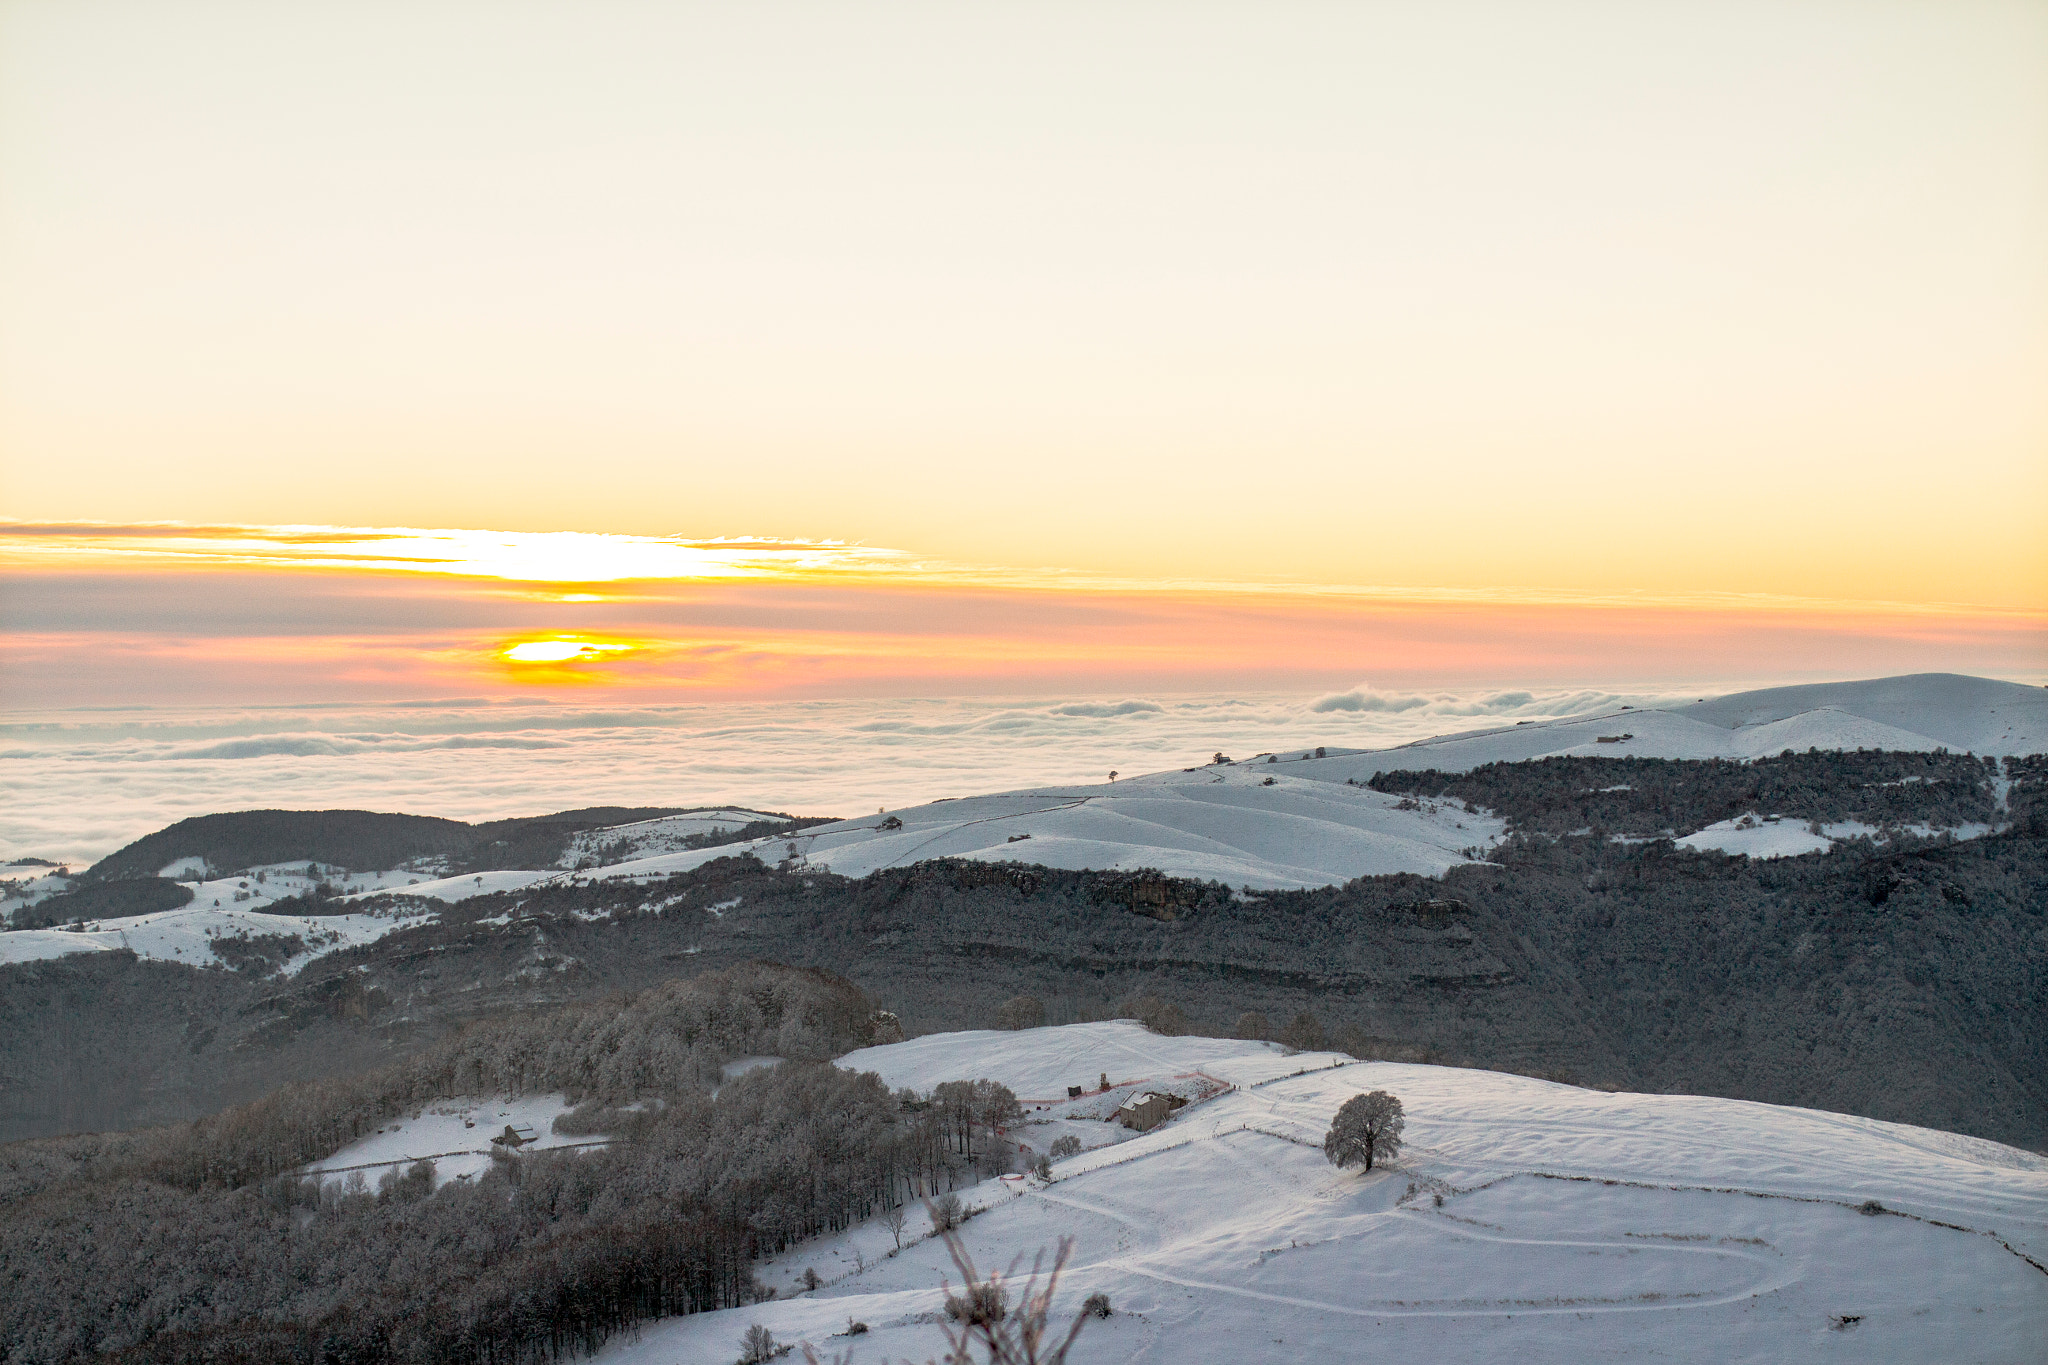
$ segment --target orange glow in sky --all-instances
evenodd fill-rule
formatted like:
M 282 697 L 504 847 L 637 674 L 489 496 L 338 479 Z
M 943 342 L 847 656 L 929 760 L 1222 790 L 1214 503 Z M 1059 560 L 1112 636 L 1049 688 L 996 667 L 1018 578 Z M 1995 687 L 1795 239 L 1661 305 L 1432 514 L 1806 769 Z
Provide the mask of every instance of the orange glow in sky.
M 472 695 L 564 689 L 629 698 L 1191 690 L 1227 686 L 1327 688 L 1366 679 L 1582 683 L 1587 680 L 1793 679 L 1909 671 L 1974 671 L 2019 678 L 2041 673 L 2048 620 L 2028 609 L 1727 594 L 1572 593 L 1530 589 L 1419 589 L 1310 584 L 1196 584 L 934 562 L 895 550 L 825 545 L 680 543 L 657 539 L 353 528 L 0 526 L 0 561 L 13 628 L 1 677 L 11 705 L 167 698 L 239 700 Z M 662 576 L 587 578 L 626 565 Z
M 0 6 L 0 708 L 184 696 L 440 695 L 501 689 L 736 696 L 1186 684 L 1349 685 L 1361 677 L 1794 679 L 1944 669 L 2039 677 L 2048 658 L 2048 5 L 1576 0 L 1341 5 L 745 4 L 71 0 Z

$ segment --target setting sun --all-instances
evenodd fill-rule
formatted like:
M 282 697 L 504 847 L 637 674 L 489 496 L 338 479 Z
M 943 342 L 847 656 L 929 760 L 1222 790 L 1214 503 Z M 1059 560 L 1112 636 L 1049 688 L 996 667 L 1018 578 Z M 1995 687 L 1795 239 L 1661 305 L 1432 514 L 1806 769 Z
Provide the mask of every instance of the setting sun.
M 633 652 L 635 647 L 624 643 L 573 638 L 522 641 L 503 650 L 502 657 L 516 663 L 555 664 L 582 662 L 596 662 Z

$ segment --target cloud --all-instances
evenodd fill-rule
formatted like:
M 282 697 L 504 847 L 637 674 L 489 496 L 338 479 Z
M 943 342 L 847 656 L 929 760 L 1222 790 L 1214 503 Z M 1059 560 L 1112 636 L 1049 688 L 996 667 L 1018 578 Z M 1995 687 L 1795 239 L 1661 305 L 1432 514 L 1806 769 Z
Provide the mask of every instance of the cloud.
M 1380 691 L 1363 682 L 1349 691 L 1324 695 L 1309 703 L 1309 712 L 1319 714 L 1342 713 L 1412 714 L 1418 717 L 1492 717 L 1553 718 L 1613 709 L 1621 704 L 1642 705 L 1657 698 L 1599 690 L 1541 693 L 1518 689 L 1472 694 L 1445 692 L 1430 694 Z
M 281 756 L 300 757 L 329 757 L 376 753 L 408 753 L 437 750 L 511 749 L 522 750 L 570 748 L 569 742 L 558 739 L 462 735 L 431 738 L 396 735 L 332 735 L 303 733 L 253 736 L 210 744 L 165 748 L 155 753 L 137 753 L 135 757 L 164 761 L 187 760 L 232 760 Z
M 1346 712 L 1400 712 L 1416 710 L 1429 705 L 1430 699 L 1419 695 L 1382 693 L 1363 684 L 1348 692 L 1325 695 L 1312 702 L 1308 710 L 1315 713 Z
M 1073 703 L 1052 708 L 1050 714 L 1071 717 L 1109 718 L 1140 714 L 1164 714 L 1165 708 L 1156 702 L 1135 700 L 1127 700 L 1114 703 Z

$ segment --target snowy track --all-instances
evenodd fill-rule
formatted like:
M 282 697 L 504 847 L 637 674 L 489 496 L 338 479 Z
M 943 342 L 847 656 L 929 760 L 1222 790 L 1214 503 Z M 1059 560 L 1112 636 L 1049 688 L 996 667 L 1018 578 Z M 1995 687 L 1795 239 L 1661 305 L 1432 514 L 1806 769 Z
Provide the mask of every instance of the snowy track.
M 843 1059 L 901 1086 L 986 1075 L 1013 1084 L 1146 1062 L 1164 1071 L 1201 1067 L 1240 1086 L 1150 1132 L 1057 1163 L 1055 1183 L 1016 1194 L 989 1184 L 968 1193 L 967 1247 L 981 1266 L 1003 1268 L 1071 1234 L 1079 1247 L 1062 1289 L 1060 1312 L 1101 1290 L 1120 1311 L 1082 1332 L 1079 1362 L 1401 1359 L 1405 1361 L 1666 1359 L 2034 1362 L 2048 1326 L 2048 1278 L 2031 1252 L 2048 1233 L 2048 1160 L 1991 1143 L 1850 1117 L 1697 1097 L 1606 1094 L 1496 1073 L 1279 1054 L 1259 1044 L 1154 1036 L 1120 1023 L 922 1038 Z M 889 1257 L 884 1233 L 861 1227 L 764 1266 L 769 1282 L 788 1285 L 805 1264 L 840 1271 L 830 1288 L 750 1308 L 663 1322 L 603 1353 L 615 1362 L 725 1362 L 748 1322 L 866 1360 L 933 1355 L 941 1278 L 954 1273 L 941 1247 L 927 1239 Z M 1404 1097 L 1410 1145 L 1395 1168 L 1367 1175 L 1331 1169 L 1318 1150 L 1331 1113 L 1348 1096 L 1381 1087 Z M 852 1317 L 874 1329 L 856 1343 L 834 1339 Z

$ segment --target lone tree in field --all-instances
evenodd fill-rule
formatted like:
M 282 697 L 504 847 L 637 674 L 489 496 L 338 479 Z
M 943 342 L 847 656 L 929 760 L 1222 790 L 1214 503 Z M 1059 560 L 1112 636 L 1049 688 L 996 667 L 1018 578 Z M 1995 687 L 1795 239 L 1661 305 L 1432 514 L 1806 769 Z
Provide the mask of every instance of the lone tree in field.
M 1325 1140 L 1324 1148 L 1327 1159 L 1341 1169 L 1362 1162 L 1368 1172 L 1377 1161 L 1391 1160 L 1398 1153 L 1404 1124 L 1403 1106 L 1397 1096 L 1383 1090 L 1355 1096 L 1340 1107 Z

